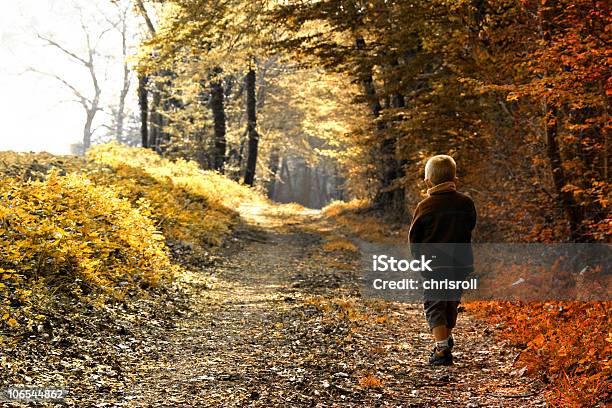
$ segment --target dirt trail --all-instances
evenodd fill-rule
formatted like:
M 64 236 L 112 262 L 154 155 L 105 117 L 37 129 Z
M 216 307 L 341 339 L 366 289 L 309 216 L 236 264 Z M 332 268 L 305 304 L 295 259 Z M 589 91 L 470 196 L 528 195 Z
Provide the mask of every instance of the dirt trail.
M 494 342 L 492 329 L 462 314 L 457 332 L 456 365 L 449 368 L 430 368 L 424 363 L 431 345 L 420 306 L 367 301 L 360 299 L 354 270 L 357 257 L 323 252 L 319 231 L 334 231 L 315 211 L 290 214 L 267 206 L 243 206 L 240 210 L 244 221 L 215 271 L 215 280 L 211 288 L 195 291 L 187 311 L 172 324 L 163 326 L 158 342 L 159 351 L 130 369 L 133 386 L 125 395 L 107 406 L 296 407 L 380 407 L 422 407 L 437 406 L 460 407 L 511 407 L 544 406 L 538 384 L 518 375 L 510 375 L 515 351 Z

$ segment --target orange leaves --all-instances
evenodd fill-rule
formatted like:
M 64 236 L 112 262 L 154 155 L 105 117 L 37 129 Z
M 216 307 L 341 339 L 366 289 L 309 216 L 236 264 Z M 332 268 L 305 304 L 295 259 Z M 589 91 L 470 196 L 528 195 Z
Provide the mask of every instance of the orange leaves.
M 529 342 L 529 346 L 535 348 L 533 349 L 538 349 L 542 348 L 545 344 L 546 340 L 543 334 L 539 333 L 534 339 Z
M 506 98 L 507 101 L 515 101 L 519 99 L 519 95 L 516 93 L 512 92 L 508 94 Z
M 380 379 L 371 374 L 369 374 L 359 379 L 359 385 L 363 388 L 377 388 L 382 386 L 382 383 Z
M 610 395 L 610 390 L 605 385 L 605 381 L 612 373 L 612 365 L 606 359 L 612 352 L 612 302 L 556 302 L 536 303 L 481 302 L 468 306 L 471 310 L 484 312 L 494 323 L 503 323 L 505 328 L 500 335 L 515 344 L 524 347 L 520 359 L 523 364 L 527 364 L 531 372 L 545 375 L 552 381 L 548 391 L 549 402 L 554 406 L 595 406 L 600 401 L 605 401 Z

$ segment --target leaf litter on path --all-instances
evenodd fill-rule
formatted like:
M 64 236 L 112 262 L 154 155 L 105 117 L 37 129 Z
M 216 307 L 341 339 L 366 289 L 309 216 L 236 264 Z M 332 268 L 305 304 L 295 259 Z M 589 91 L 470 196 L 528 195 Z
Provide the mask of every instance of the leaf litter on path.
M 29 350 L 11 350 L 17 374 L 2 374 L 3 383 L 22 382 L 26 375 L 41 385 L 63 384 L 71 389 L 63 405 L 76 406 L 172 407 L 176 406 L 211 407 L 502 407 L 546 406 L 538 384 L 518 374 L 513 364 L 516 351 L 494 341 L 492 329 L 468 315 L 462 314 L 457 331 L 456 365 L 446 368 L 431 368 L 425 363 L 431 344 L 421 306 L 364 299 L 360 297 L 356 273 L 358 254 L 351 251 L 325 251 L 325 236 L 343 235 L 338 226 L 330 225 L 318 212 L 261 205 L 241 207 L 242 224 L 214 262 L 177 283 L 175 288 L 147 299 L 135 300 L 100 322 L 96 316 L 77 316 L 72 323 L 79 328 L 72 334 L 56 334 L 46 340 L 37 335 Z

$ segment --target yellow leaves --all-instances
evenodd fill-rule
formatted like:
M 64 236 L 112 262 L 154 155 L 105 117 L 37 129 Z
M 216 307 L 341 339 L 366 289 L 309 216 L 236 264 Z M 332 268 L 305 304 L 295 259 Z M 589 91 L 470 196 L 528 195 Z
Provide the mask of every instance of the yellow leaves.
M 10 316 L 9 313 L 5 313 L 2 317 L 2 320 L 6 321 L 6 323 L 9 327 L 13 327 L 17 325 L 18 323 L 15 319 Z
M 74 296 L 85 297 L 97 307 L 103 307 L 105 296 L 97 296 L 99 292 L 120 299 L 133 288 L 155 286 L 167 281 L 183 269 L 171 261 L 166 242 L 177 243 L 193 252 L 205 254 L 214 245 L 219 245 L 237 219 L 235 207 L 245 201 L 261 199 L 256 193 L 216 173 L 200 171 L 196 163 L 183 160 L 169 161 L 149 150 L 129 148 L 116 145 L 103 145 L 91 149 L 89 162 L 79 158 L 66 159 L 64 168 L 77 171 L 40 173 L 39 181 L 22 180 L 19 171 L 13 177 L 5 176 L 0 183 L 0 307 L 1 323 L 12 327 L 18 325 L 36 286 L 58 285 L 77 280 L 97 294 L 89 298 L 78 287 L 73 290 Z M 17 159 L 27 168 L 29 161 L 42 156 L 19 155 Z M 44 160 L 54 160 L 52 155 Z
M 138 197 L 136 204 L 141 212 L 157 220 L 156 225 L 165 238 L 175 242 L 181 242 L 197 249 L 206 250 L 201 244 L 216 246 L 220 244 L 229 227 L 235 223 L 237 214 L 232 208 L 247 200 L 252 201 L 260 198 L 248 188 L 240 185 L 214 172 L 200 170 L 196 163 L 182 159 L 172 161 L 161 157 L 148 149 L 129 148 L 115 144 L 108 144 L 92 148 L 87 155 L 97 162 L 112 166 L 118 172 L 107 181 L 112 184 L 127 197 Z M 161 235 L 155 235 L 152 239 L 162 241 Z
M 329 217 L 336 217 L 340 215 L 346 211 L 352 210 L 356 210 L 360 208 L 364 207 L 368 204 L 365 200 L 359 199 L 355 199 L 348 202 L 341 201 L 335 200 L 333 201 L 325 207 L 322 210 L 325 215 Z
M 328 238 L 327 237 L 328 241 L 323 244 L 323 250 L 330 252 L 336 251 L 357 252 L 358 250 L 356 245 L 351 242 L 343 237 L 337 236 L 333 236 Z
M 349 228 L 352 233 L 362 239 L 370 241 L 386 242 L 390 242 L 399 238 L 407 236 L 408 223 L 403 229 L 399 231 L 383 221 L 378 217 L 374 215 L 369 215 L 363 210 L 368 208 L 370 204 L 367 200 L 357 199 L 348 202 L 334 201 L 322 209 L 323 214 L 334 221 Z
M 389 319 L 387 315 L 382 315 L 384 316 L 377 316 L 375 319 L 376 323 L 381 324 L 387 323 Z
M 153 220 L 143 215 L 126 200 L 119 198 L 118 193 L 113 187 L 97 185 L 82 175 L 71 173 L 61 177 L 55 172 L 50 172 L 46 180 L 0 186 L 0 201 L 12 204 L 13 216 L 20 218 L 6 227 L 2 239 L 9 243 L 0 249 L 0 255 L 3 260 L 17 264 L 20 270 L 34 272 L 34 276 L 52 276 L 65 275 L 68 270 L 86 284 L 93 286 L 112 286 L 119 272 L 151 276 L 151 280 L 158 280 L 157 275 L 167 274 L 171 266 L 163 240 L 153 238 L 154 227 Z M 141 271 L 137 261 L 149 257 L 148 267 L 152 271 Z M 27 291 L 18 291 L 21 296 L 28 297 Z

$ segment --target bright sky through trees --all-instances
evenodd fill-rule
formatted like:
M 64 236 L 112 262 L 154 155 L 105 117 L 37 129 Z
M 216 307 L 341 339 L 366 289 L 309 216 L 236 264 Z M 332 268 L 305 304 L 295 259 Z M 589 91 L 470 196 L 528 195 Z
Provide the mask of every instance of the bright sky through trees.
M 91 94 L 91 82 L 85 69 L 72 62 L 68 57 L 37 38 L 37 33 L 53 39 L 66 48 L 78 54 L 84 54 L 84 33 L 80 23 L 79 7 L 92 34 L 97 36 L 106 24 L 104 14 L 111 16 L 115 7 L 109 2 L 38 0 L 21 0 L 17 2 L 3 2 L 3 11 L 0 15 L 0 90 L 0 119 L 3 125 L 0 140 L 0 150 L 30 151 L 48 151 L 54 153 L 69 153 L 71 144 L 81 142 L 84 117 L 83 108 L 76 103 L 70 91 L 56 79 L 44 74 L 34 73 L 30 69 L 60 76 L 86 94 Z M 97 69 L 102 82 L 102 105 L 115 100 L 121 84 L 106 79 L 120 77 L 121 61 L 120 39 L 116 32 L 110 31 L 103 36 L 100 43 Z M 94 128 L 108 122 L 109 116 L 104 112 L 100 112 L 94 124 Z M 128 96 L 130 106 L 135 105 L 133 91 Z M 105 129 L 99 128 L 95 135 L 103 134 Z

